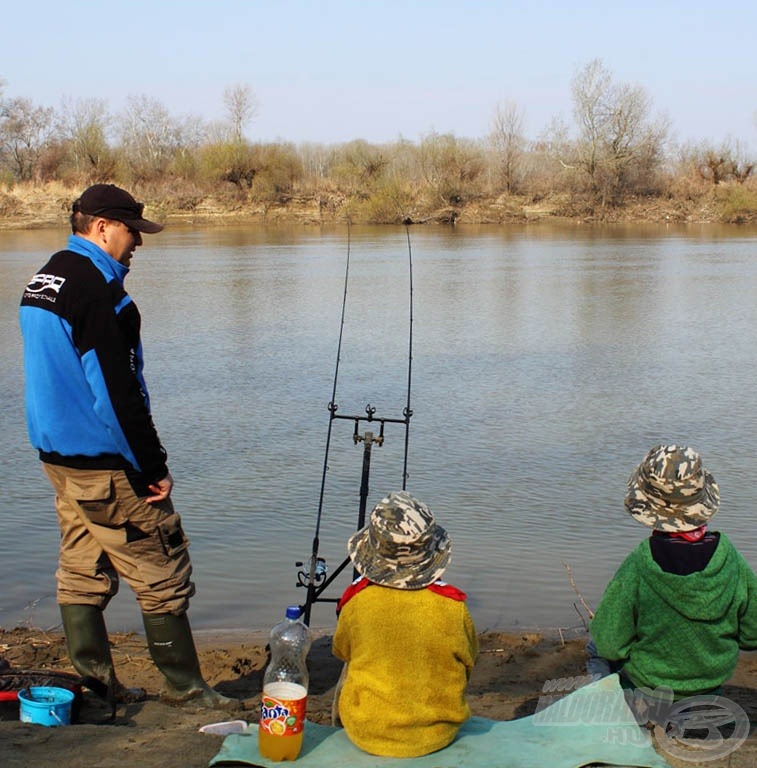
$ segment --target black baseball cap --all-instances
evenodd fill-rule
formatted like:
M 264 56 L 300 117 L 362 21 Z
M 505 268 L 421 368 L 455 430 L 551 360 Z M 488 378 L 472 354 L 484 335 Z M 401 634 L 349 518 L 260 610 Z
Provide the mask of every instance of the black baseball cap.
M 140 232 L 151 234 L 158 233 L 163 229 L 163 225 L 142 218 L 144 204 L 136 201 L 127 191 L 112 184 L 96 184 L 86 189 L 78 199 L 73 202 L 73 213 L 78 212 L 122 222 L 127 226 Z

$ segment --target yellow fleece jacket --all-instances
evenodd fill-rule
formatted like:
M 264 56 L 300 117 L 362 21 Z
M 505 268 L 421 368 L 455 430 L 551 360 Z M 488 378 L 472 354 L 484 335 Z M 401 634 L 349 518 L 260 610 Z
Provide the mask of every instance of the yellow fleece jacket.
M 348 736 L 354 744 L 370 754 L 397 757 L 415 757 L 439 750 L 450 743 L 471 712 L 463 694 L 479 649 L 476 633 L 463 593 L 448 585 L 431 587 L 419 590 L 401 590 L 373 584 L 354 593 L 342 607 L 333 639 L 333 654 L 349 664 L 338 702 L 340 718 Z M 445 596 L 444 590 L 457 597 Z

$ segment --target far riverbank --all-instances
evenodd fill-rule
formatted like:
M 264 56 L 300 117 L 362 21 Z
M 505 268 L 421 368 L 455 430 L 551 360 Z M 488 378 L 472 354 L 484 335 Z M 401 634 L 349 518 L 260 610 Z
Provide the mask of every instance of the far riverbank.
M 713 223 L 744 224 L 757 221 L 757 207 L 754 194 L 747 186 L 722 185 L 697 195 L 654 197 L 632 197 L 621 205 L 609 206 L 598 205 L 567 195 L 535 196 L 502 195 L 492 198 L 479 198 L 452 205 L 410 207 L 404 211 L 377 212 L 359 202 L 359 196 L 348 197 L 338 191 L 282 196 L 276 200 L 259 200 L 252 194 L 222 192 L 191 195 L 172 193 L 170 189 L 133 189 L 134 194 L 145 202 L 151 217 L 168 223 L 195 226 L 220 226 L 250 223 L 319 225 L 349 221 L 354 224 L 401 224 L 430 225 L 534 223 L 562 221 L 578 224 L 649 223 Z M 56 183 L 18 186 L 0 194 L 0 230 L 66 227 L 71 204 L 81 190 Z

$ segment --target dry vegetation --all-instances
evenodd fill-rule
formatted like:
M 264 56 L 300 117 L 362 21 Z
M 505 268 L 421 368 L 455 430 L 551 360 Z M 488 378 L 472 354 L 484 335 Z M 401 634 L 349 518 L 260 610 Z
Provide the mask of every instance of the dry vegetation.
M 747 223 L 757 221 L 757 185 L 724 186 L 685 196 L 667 195 L 629 198 L 623 204 L 598 209 L 566 193 L 534 198 L 523 195 L 502 195 L 490 198 L 484 197 L 447 206 L 412 206 L 395 214 L 378 217 L 370 213 L 370 197 L 358 203 L 338 190 L 316 194 L 289 195 L 276 201 L 261 202 L 252 195 L 219 190 L 187 197 L 177 193 L 177 185 L 163 184 L 137 185 L 129 187 L 138 198 L 146 202 L 148 215 L 155 220 L 203 226 L 213 226 L 241 223 L 297 223 L 315 225 L 349 220 L 355 223 L 424 223 L 443 224 L 532 222 L 568 218 L 583 222 L 609 222 Z M 37 183 L 23 183 L 0 195 L 0 229 L 23 229 L 66 226 L 72 202 L 85 186 L 67 186 L 60 182 Z
M 572 122 L 557 117 L 534 139 L 524 136 L 524 109 L 510 101 L 498 106 L 486 136 L 469 140 L 450 133 L 430 132 L 416 142 L 401 139 L 380 145 L 358 140 L 336 145 L 250 142 L 245 135 L 258 106 L 249 86 L 229 87 L 223 97 L 228 120 L 214 125 L 192 116 L 174 117 L 154 98 L 133 96 L 121 114 L 112 115 L 103 100 L 64 101 L 58 110 L 37 105 L 29 98 L 7 98 L 0 78 L 0 226 L 4 228 L 64 224 L 71 201 L 91 182 L 115 182 L 133 191 L 158 218 L 199 223 L 235 221 L 303 221 L 309 223 L 350 220 L 361 223 L 507 223 L 559 216 L 591 221 L 753 222 L 757 217 L 757 184 L 754 161 L 736 139 L 677 146 L 670 138 L 667 120 L 653 112 L 650 98 L 642 87 L 615 81 L 600 60 L 594 60 L 577 69 L 571 83 Z

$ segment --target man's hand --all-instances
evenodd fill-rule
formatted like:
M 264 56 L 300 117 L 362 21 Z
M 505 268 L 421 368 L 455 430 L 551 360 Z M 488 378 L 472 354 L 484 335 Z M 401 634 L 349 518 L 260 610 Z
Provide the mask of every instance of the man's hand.
M 157 503 L 165 500 L 170 496 L 173 485 L 173 478 L 169 472 L 164 478 L 152 484 L 148 485 L 148 489 L 154 493 L 155 495 L 146 498 L 147 503 Z

